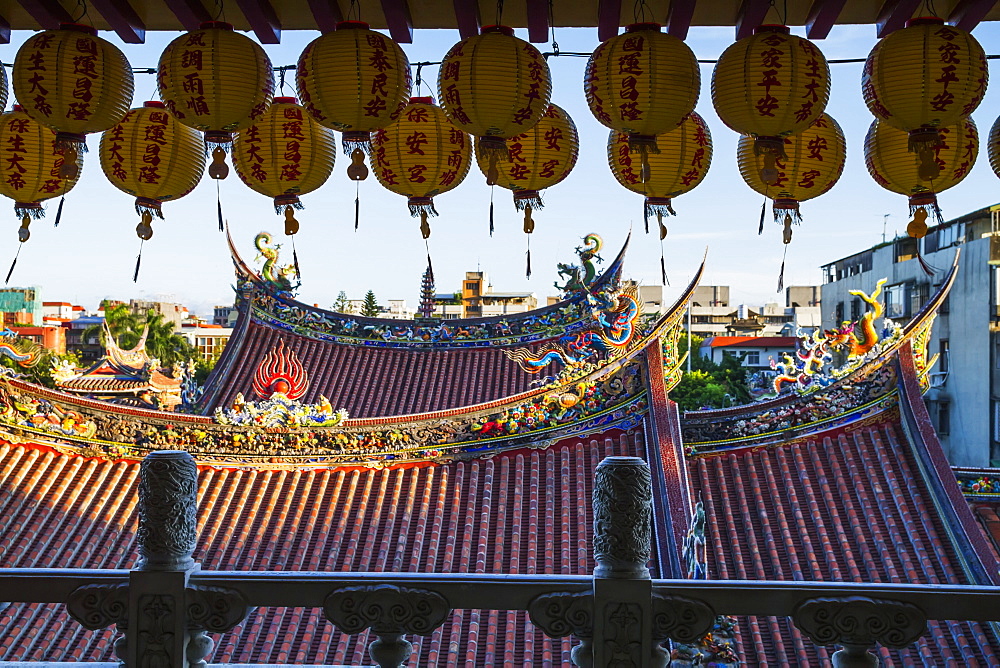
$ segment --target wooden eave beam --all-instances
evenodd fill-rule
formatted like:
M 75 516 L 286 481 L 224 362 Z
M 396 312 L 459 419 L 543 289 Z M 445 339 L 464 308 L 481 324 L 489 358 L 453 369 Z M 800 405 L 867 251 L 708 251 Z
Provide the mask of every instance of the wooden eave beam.
M 453 0 L 453 6 L 457 25 L 462 39 L 469 37 L 479 35 L 481 26 L 481 19 L 479 7 L 477 0 Z
M 308 5 L 320 31 L 324 33 L 335 30 L 338 23 L 344 20 L 343 15 L 336 0 L 308 0 Z
M 549 7 L 548 0 L 526 0 L 526 7 L 529 41 L 533 43 L 540 43 L 547 42 L 549 34 Z
M 735 39 L 738 40 L 753 34 L 753 30 L 764 22 L 770 6 L 769 0 L 742 0 L 736 19 L 736 32 Z
M 17 0 L 23 9 L 40 25 L 42 29 L 54 29 L 58 28 L 60 23 L 66 22 L 70 22 L 72 18 L 68 11 L 63 8 L 57 0 Z
M 959 0 L 954 7 L 947 19 L 947 23 L 970 32 L 983 20 L 996 3 L 997 0 Z
M 100 13 L 124 43 L 135 44 L 144 43 L 146 28 L 143 22 L 127 0 L 89 0 L 91 6 Z
M 281 25 L 276 13 L 268 0 L 237 0 L 237 4 L 247 20 L 258 39 L 263 44 L 280 44 Z
M 809 39 L 825 39 L 838 18 L 847 0 L 814 0 L 809 12 L 806 22 L 806 34 Z
M 398 43 L 412 43 L 413 28 L 410 11 L 406 0 L 381 0 L 381 4 L 391 38 Z
M 691 23 L 696 3 L 696 0 L 671 0 L 666 22 L 667 33 L 672 35 L 680 39 L 686 39 Z
M 896 30 L 905 27 L 906 21 L 910 19 L 922 0 L 886 0 L 879 11 L 876 21 L 877 37 L 882 38 Z
M 598 15 L 597 19 L 598 31 L 598 37 L 600 41 L 604 41 L 618 35 L 620 25 L 621 7 L 621 0 L 599 0 L 598 5 Z
M 190 31 L 197 30 L 201 24 L 211 20 L 211 16 L 200 0 L 166 0 L 166 4 L 186 30 Z

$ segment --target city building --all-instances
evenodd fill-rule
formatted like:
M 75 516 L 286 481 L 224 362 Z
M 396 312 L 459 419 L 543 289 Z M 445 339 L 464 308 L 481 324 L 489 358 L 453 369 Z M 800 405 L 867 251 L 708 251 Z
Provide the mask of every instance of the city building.
M 791 286 L 785 289 L 785 304 L 769 303 L 759 306 L 731 305 L 729 286 L 697 286 L 691 305 L 690 321 L 692 334 L 703 337 L 740 337 L 744 336 L 781 337 L 797 336 L 799 332 L 810 333 L 819 327 L 821 315 L 820 310 L 820 286 Z M 664 299 L 663 286 L 637 286 L 644 313 L 661 313 L 670 307 L 670 303 Z
M 232 305 L 215 305 L 213 315 L 212 324 L 227 328 L 231 328 L 235 323 L 238 317 L 238 310 L 236 306 Z
M 924 395 L 949 461 L 956 466 L 1000 466 L 1000 293 L 998 289 L 1000 254 L 993 232 L 1000 227 L 1000 205 L 992 205 L 931 227 L 923 238 L 900 237 L 822 266 L 824 281 L 822 288 L 823 329 L 831 329 L 846 321 L 857 321 L 867 308 L 862 298 L 850 291 L 873 292 L 881 279 L 887 279 L 881 289 L 886 317 L 903 324 L 920 311 L 946 275 L 957 252 L 961 252 L 956 286 L 942 308 L 929 345 L 930 354 L 938 358 L 930 373 L 930 390 Z
M 232 327 L 224 327 L 215 324 L 199 323 L 192 323 L 181 328 L 180 334 L 193 346 L 197 349 L 199 360 L 208 361 L 219 358 L 224 350 L 233 332 Z
M 171 323 L 175 331 L 180 331 L 182 326 L 183 321 L 189 317 L 189 313 L 187 307 L 181 304 L 170 302 L 130 299 L 128 305 L 131 312 L 138 315 L 144 316 L 150 312 L 156 313 L 162 317 L 163 321 Z
M 41 325 L 43 320 L 43 309 L 40 294 L 40 289 L 36 287 L 13 287 L 0 289 L 0 314 L 3 320 L 3 327 L 8 328 L 17 324 L 28 325 Z
M 94 362 L 104 354 L 104 349 L 100 342 L 100 328 L 104 322 L 103 311 L 99 311 L 103 315 L 83 316 L 65 322 L 61 324 L 66 330 L 65 338 L 67 352 L 71 352 L 79 355 L 83 361 Z
M 56 321 L 58 322 L 72 320 L 80 317 L 86 315 L 86 308 L 66 302 L 46 301 L 42 303 L 42 314 L 45 321 Z
M 795 355 L 799 339 L 792 336 L 757 336 L 714 336 L 704 339 L 700 348 L 699 354 L 715 363 L 721 363 L 726 355 L 741 358 L 741 363 L 752 372 L 771 369 L 770 361 L 782 362 L 782 354 Z
M 58 354 L 65 354 L 67 351 L 67 346 L 66 335 L 67 329 L 60 325 L 47 323 L 45 325 L 31 326 L 15 326 L 8 328 L 13 331 L 20 337 L 31 340 L 38 344 L 44 348 Z

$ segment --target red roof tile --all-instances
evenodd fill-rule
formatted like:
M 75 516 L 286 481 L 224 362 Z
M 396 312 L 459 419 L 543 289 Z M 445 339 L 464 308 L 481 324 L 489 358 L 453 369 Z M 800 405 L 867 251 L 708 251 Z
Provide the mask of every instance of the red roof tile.
M 205 393 L 212 397 L 205 409 L 208 413 L 218 406 L 230 406 L 239 392 L 249 399 L 254 398 L 252 378 L 261 360 L 282 338 L 303 363 L 310 380 L 310 388 L 302 398 L 303 402 L 316 402 L 321 394 L 327 397 L 335 409 L 345 408 L 352 417 L 388 416 L 435 411 L 487 402 L 526 391 L 536 376 L 524 372 L 497 347 L 419 350 L 340 344 L 310 338 L 251 321 L 245 334 L 229 345 L 217 366 L 225 371 L 222 386 L 213 390 L 211 382 Z
M 715 336 L 708 339 L 705 343 L 711 347 L 796 347 L 798 343 L 798 339 L 794 337 L 762 336 L 758 337 L 750 336 Z
M 643 455 L 643 435 L 613 432 L 586 443 L 568 440 L 544 450 L 522 450 L 481 460 L 396 469 L 272 470 L 201 469 L 198 492 L 199 541 L 195 557 L 205 569 L 587 574 L 594 568 L 590 548 L 592 525 L 590 498 L 595 467 L 606 455 Z M 137 463 L 112 463 L 2 443 L 0 447 L 0 486 L 12 492 L 0 500 L 0 567 L 58 567 L 129 568 L 135 561 Z M 420 665 L 569 665 L 570 639 L 552 640 L 533 630 L 525 614 L 500 611 L 457 611 L 443 627 L 427 638 L 412 638 Z M 367 635 L 343 636 L 317 610 L 257 608 L 236 631 L 222 636 L 210 661 L 254 663 L 366 664 Z M 106 661 L 112 659 L 111 632 L 90 633 L 66 618 L 63 606 L 13 604 L 0 613 L 0 661 Z M 482 510 L 469 522 L 468 507 Z
M 743 450 L 689 460 L 689 469 L 696 494 L 702 494 L 707 512 L 708 563 L 710 578 L 747 579 L 976 584 L 965 572 L 934 504 L 934 494 L 919 472 L 915 456 L 894 410 L 869 427 L 828 432 L 820 437 L 767 449 Z M 930 632 L 915 645 L 900 651 L 880 649 L 881 657 L 891 665 L 942 666 L 958 660 L 964 665 L 1000 665 L 999 641 L 988 627 L 977 623 L 930 623 Z M 787 618 L 739 618 L 737 631 L 744 665 L 817 665 L 828 659 L 825 651 L 804 640 Z

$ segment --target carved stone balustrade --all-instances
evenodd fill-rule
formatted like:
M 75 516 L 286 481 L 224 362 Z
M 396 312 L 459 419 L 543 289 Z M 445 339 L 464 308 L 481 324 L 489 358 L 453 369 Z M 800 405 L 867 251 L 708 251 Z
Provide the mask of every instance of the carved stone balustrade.
M 669 659 L 663 643 L 667 638 L 682 643 L 696 643 L 720 615 L 789 616 L 802 633 L 821 646 L 841 646 L 831 659 L 837 668 L 866 668 L 878 664 L 870 650 L 877 645 L 898 648 L 914 643 L 926 629 L 927 619 L 987 622 L 1000 621 L 1000 587 L 860 583 L 680 580 L 651 580 L 647 566 L 651 551 L 652 522 L 649 468 L 640 458 L 609 457 L 598 467 L 594 495 L 596 569 L 593 576 L 388 573 L 205 572 L 191 559 L 196 542 L 195 511 L 196 467 L 187 453 L 157 451 L 144 460 L 140 485 L 140 562 L 133 571 L 54 569 L 0 569 L 0 601 L 65 603 L 72 617 L 89 629 L 117 626 L 116 654 L 127 667 L 204 668 L 213 646 L 209 633 L 227 633 L 245 617 L 250 606 L 321 608 L 342 633 L 370 631 L 376 637 L 368 652 L 381 667 L 405 665 L 413 649 L 404 635 L 428 635 L 445 622 L 453 609 L 524 610 L 536 626 L 551 637 L 575 636 L 580 641 L 571 654 L 578 666 L 667 666 Z

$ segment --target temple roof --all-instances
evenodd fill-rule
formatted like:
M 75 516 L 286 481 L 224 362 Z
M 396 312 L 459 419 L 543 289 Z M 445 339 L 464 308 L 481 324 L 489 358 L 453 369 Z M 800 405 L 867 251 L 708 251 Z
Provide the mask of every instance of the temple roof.
M 323 571 L 526 573 L 586 574 L 593 571 L 591 493 L 596 465 L 607 455 L 645 456 L 643 431 L 627 433 L 612 430 L 587 442 L 569 438 L 545 450 L 522 450 L 470 462 L 380 470 L 354 468 L 288 471 L 249 471 L 201 467 L 198 495 L 198 547 L 194 556 L 204 569 Z M 0 444 L 0 484 L 12 492 L 0 501 L 0 567 L 128 568 L 135 563 L 137 462 L 107 462 L 37 448 Z M 367 633 L 351 637 L 337 632 L 319 610 L 257 608 L 241 625 L 221 639 L 209 661 L 266 664 L 293 663 L 362 665 L 366 660 Z M 524 613 L 459 611 L 430 637 L 412 639 L 419 665 L 514 665 L 526 657 L 526 665 L 542 665 L 544 655 L 552 654 L 556 665 L 569 665 L 570 639 L 552 640 L 530 626 Z M 0 661 L 112 661 L 112 631 L 90 632 L 68 619 L 63 606 L 15 604 L 0 612 Z M 472 506 L 481 510 L 472 522 L 466 510 Z
M 579 292 L 562 301 L 540 309 L 498 317 L 431 321 L 411 321 L 370 318 L 324 310 L 298 302 L 249 267 L 240 257 L 230 237 L 229 241 L 239 284 L 237 288 L 240 315 L 228 344 L 208 381 L 200 407 L 205 414 L 232 403 L 239 393 L 252 398 L 252 379 L 263 357 L 282 342 L 302 361 L 311 386 L 302 401 L 314 402 L 324 395 L 334 407 L 346 409 L 353 419 L 441 411 L 494 401 L 528 391 L 537 385 L 538 376 L 527 373 L 504 353 L 521 348 L 534 352 L 560 337 L 584 330 L 592 321 L 585 301 L 589 293 Z M 591 294 L 619 283 L 628 243 L 627 238 L 620 251 L 589 287 Z

